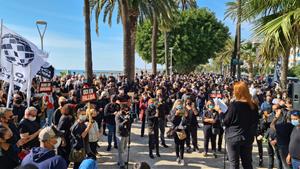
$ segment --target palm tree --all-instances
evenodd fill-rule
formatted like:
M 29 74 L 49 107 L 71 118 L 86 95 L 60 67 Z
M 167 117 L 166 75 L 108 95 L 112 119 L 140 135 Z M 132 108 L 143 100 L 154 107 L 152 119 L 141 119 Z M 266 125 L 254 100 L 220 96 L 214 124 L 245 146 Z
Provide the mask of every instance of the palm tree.
M 298 46 L 300 37 L 300 1 L 298 0 L 291 0 L 287 1 L 277 0 L 268 1 L 260 0 L 250 0 L 249 2 L 244 4 L 244 7 L 247 12 L 245 15 L 246 18 L 255 18 L 256 23 L 255 28 L 256 36 L 265 38 L 268 43 L 269 41 L 269 46 L 273 46 L 273 49 L 275 49 L 277 54 L 276 57 L 281 56 L 282 63 L 281 72 L 281 88 L 285 90 L 287 83 L 288 60 L 290 53 L 290 49 L 294 46 Z
M 181 8 L 182 11 L 192 8 L 197 8 L 197 1 L 195 0 L 175 0 L 178 7 Z
M 173 8 L 171 0 L 155 0 L 151 1 L 147 0 L 91 0 L 93 5 L 91 5 L 95 8 L 96 24 L 96 31 L 98 31 L 98 22 L 101 11 L 105 12 L 104 13 L 103 21 L 105 22 L 108 16 L 108 23 L 111 24 L 111 20 L 116 3 L 118 4 L 118 20 L 121 19 L 123 27 L 123 45 L 124 45 L 123 49 L 124 73 L 127 77 L 129 81 L 133 81 L 135 73 L 135 55 L 134 57 L 135 51 L 135 39 L 138 20 L 142 21 L 146 18 L 153 18 L 154 14 L 157 16 L 161 16 L 167 20 L 170 16 L 169 11 Z
M 90 20 L 90 4 L 89 0 L 84 0 L 84 9 L 85 27 L 85 75 L 87 79 L 88 84 L 90 84 L 91 85 L 93 81 L 93 74 L 92 57 L 91 40 Z
M 235 77 L 236 72 L 236 65 L 234 65 L 233 60 L 236 59 L 237 59 L 238 66 L 237 67 L 238 68 L 237 73 L 238 78 L 239 80 L 241 73 L 240 64 L 240 54 L 241 36 L 241 29 L 242 13 L 242 9 L 241 7 L 243 2 L 245 1 L 238 0 L 235 2 L 228 2 L 226 3 L 227 7 L 227 9 L 225 13 L 225 18 L 230 17 L 234 22 L 236 19 L 236 32 L 235 39 L 234 50 L 232 54 L 231 67 L 231 76 Z

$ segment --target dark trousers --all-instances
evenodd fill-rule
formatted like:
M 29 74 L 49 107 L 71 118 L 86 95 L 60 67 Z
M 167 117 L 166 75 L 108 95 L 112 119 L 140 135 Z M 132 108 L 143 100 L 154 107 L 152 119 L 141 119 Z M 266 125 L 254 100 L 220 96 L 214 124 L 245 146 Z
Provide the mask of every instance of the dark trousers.
M 175 147 L 176 153 L 176 157 L 182 159 L 184 158 L 184 146 L 185 140 L 180 140 L 177 135 L 176 133 L 174 136 Z
M 282 163 L 278 149 L 277 145 L 276 145 L 273 147 L 270 143 L 269 141 L 268 143 L 268 147 L 267 147 L 269 163 L 268 165 L 268 169 L 273 169 L 274 167 L 274 155 L 276 155 L 277 159 L 277 167 L 278 169 L 282 169 Z
M 160 132 L 160 139 L 162 144 L 165 144 L 165 135 L 164 137 L 165 133 L 165 118 L 159 118 L 158 121 L 158 125 Z
M 94 155 L 95 154 L 96 156 L 97 152 L 97 145 L 98 147 L 97 142 L 89 142 L 90 148 Z
M 221 126 L 220 131 L 220 133 L 218 135 L 218 150 L 221 151 L 222 149 L 222 144 L 223 138 L 224 130 Z
M 188 147 L 192 146 L 190 145 L 191 139 L 192 137 L 192 143 L 194 148 L 198 148 L 197 139 L 197 126 L 196 124 L 194 125 L 188 126 L 186 130 L 185 130 L 187 135 L 186 142 L 187 147 Z
M 216 135 L 212 134 L 212 127 L 210 126 L 204 126 L 203 130 L 204 132 L 204 150 L 207 154 L 208 150 L 209 140 L 211 140 L 211 144 L 213 152 L 216 152 Z
M 278 145 L 278 149 L 282 163 L 283 169 L 290 169 L 290 166 L 286 163 L 286 159 L 288 155 L 289 147 L 286 145 Z
M 144 137 L 145 127 L 145 118 L 146 120 L 145 116 L 140 120 L 142 120 L 141 131 L 141 137 Z
M 111 146 L 112 140 L 113 138 L 114 140 L 114 145 L 117 146 L 116 133 L 116 125 L 107 124 L 108 130 L 109 130 L 108 137 L 108 145 Z
M 257 146 L 258 146 L 259 158 L 261 160 L 263 160 L 263 144 L 262 140 L 257 140 L 257 136 L 256 138 Z
M 230 169 L 239 169 L 239 158 L 241 158 L 242 165 L 244 169 L 253 169 L 252 162 L 252 149 L 253 147 L 252 142 L 248 141 L 237 141 L 231 142 L 227 140 L 227 149 L 230 165 Z
M 151 152 L 155 149 L 156 149 L 156 153 L 159 154 L 159 145 L 158 132 L 158 128 L 154 127 L 156 128 L 150 129 L 154 131 L 150 132 L 149 133 L 149 151 L 151 155 L 153 153 Z

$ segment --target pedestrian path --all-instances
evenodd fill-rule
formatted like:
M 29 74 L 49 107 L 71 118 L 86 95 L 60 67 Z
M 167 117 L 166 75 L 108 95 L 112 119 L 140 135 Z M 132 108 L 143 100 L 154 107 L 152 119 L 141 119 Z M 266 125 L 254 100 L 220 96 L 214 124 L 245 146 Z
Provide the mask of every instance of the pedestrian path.
M 155 159 L 150 159 L 148 155 L 148 136 L 146 135 L 142 139 L 140 136 L 140 123 L 136 123 L 132 125 L 131 139 L 130 158 L 130 163 L 129 169 L 131 169 L 133 163 L 144 161 L 148 163 L 151 167 L 151 169 L 214 169 L 224 169 L 224 154 L 220 152 L 217 153 L 218 157 L 214 158 L 211 152 L 208 157 L 204 157 L 201 153 L 196 152 L 190 153 L 185 152 L 184 157 L 186 164 L 185 166 L 179 165 L 176 161 L 175 148 L 173 139 L 167 139 L 166 137 L 166 142 L 169 148 L 160 147 L 160 153 L 161 157 L 155 157 Z M 118 169 L 117 160 L 117 149 L 111 148 L 113 149 L 109 152 L 106 151 L 107 145 L 107 137 L 103 136 L 102 140 L 100 142 L 101 146 L 98 150 L 100 154 L 98 157 L 98 165 L 100 169 Z M 254 168 L 258 168 L 258 152 L 257 147 L 255 142 L 254 144 L 254 150 L 253 157 L 254 163 L 253 161 Z M 200 149 L 203 150 L 203 133 L 200 128 L 198 131 L 198 144 Z M 267 153 L 265 148 L 264 151 L 264 166 L 267 166 Z M 226 168 L 229 168 L 227 161 L 226 163 Z M 259 169 L 264 169 L 263 167 Z

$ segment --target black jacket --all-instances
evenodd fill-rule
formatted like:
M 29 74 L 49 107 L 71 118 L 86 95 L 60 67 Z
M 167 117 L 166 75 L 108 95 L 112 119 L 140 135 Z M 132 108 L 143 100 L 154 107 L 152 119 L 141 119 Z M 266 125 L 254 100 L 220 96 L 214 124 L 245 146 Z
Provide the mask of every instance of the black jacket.
M 130 128 L 130 117 L 129 113 L 127 116 L 125 113 L 118 113 L 115 117 L 116 127 L 116 131 L 117 135 L 123 137 L 127 137 L 129 136 Z

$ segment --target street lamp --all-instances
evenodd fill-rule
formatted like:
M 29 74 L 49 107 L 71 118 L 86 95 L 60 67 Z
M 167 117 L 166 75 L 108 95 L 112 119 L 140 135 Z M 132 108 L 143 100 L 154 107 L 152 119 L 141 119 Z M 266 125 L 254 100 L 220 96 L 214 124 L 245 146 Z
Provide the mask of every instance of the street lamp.
M 173 49 L 175 48 L 172 47 L 168 48 L 170 49 L 170 54 L 171 58 L 170 65 L 170 74 L 172 78 L 173 72 Z
M 47 22 L 42 20 L 37 20 L 36 23 L 37 28 L 40 36 L 41 42 L 41 48 L 43 52 L 43 40 L 47 27 Z M 44 26 L 44 31 L 43 29 L 42 33 L 39 26 Z

